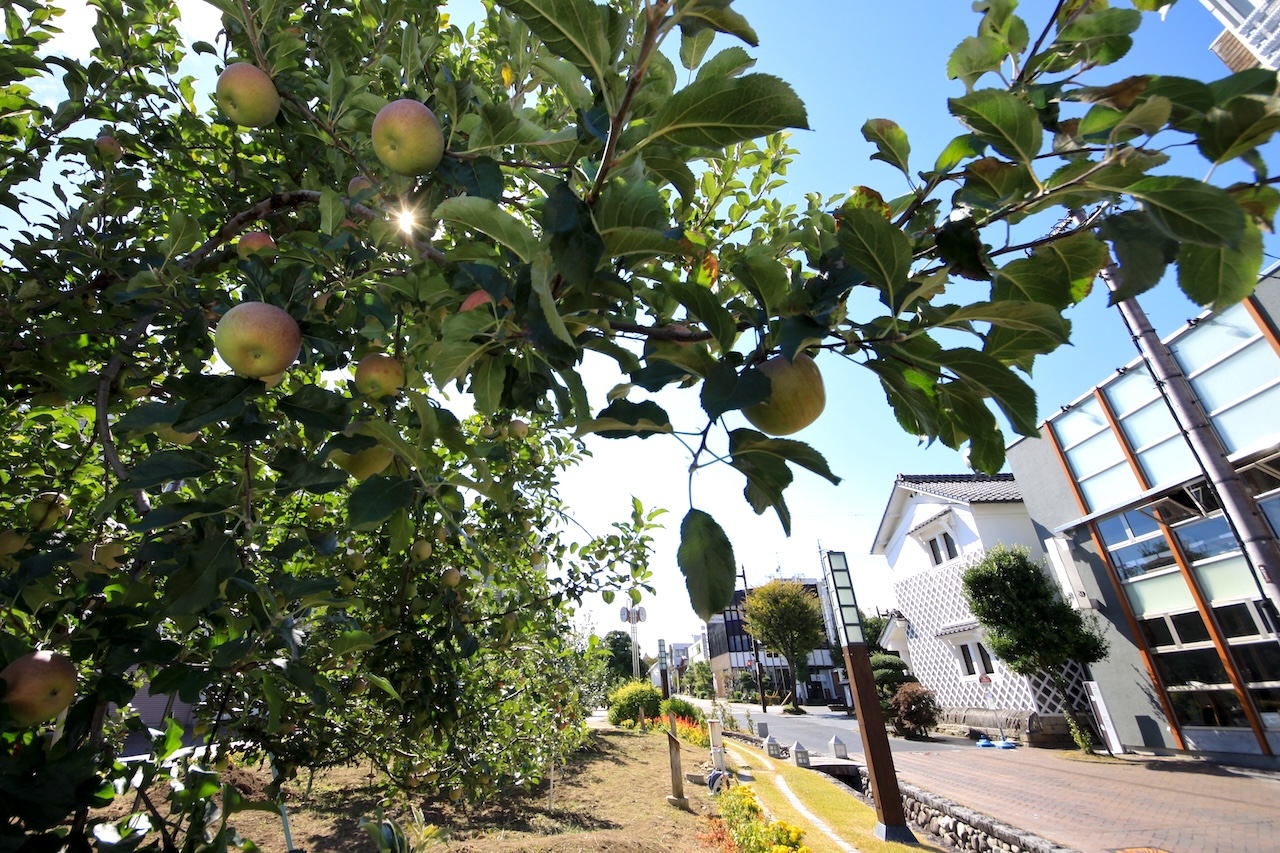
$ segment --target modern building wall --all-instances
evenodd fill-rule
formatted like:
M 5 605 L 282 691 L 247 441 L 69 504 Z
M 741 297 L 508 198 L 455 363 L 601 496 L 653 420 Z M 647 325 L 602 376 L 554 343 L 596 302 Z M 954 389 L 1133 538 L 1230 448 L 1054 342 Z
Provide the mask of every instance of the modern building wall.
M 1176 748 L 1198 751 L 1273 754 L 1280 747 L 1280 621 L 1245 558 L 1230 520 L 1224 516 L 1195 456 L 1144 363 L 1136 359 L 1048 420 L 1039 440 L 1023 440 L 1009 448 L 1009 460 L 1041 537 L 1047 540 L 1065 588 L 1075 587 L 1073 601 L 1103 617 L 1112 648 L 1109 659 L 1092 667 L 1108 713 L 1122 742 L 1133 747 Z M 1205 314 L 1164 341 L 1185 374 L 1231 462 L 1251 489 L 1255 506 L 1275 526 L 1280 524 L 1280 349 L 1273 318 L 1280 313 L 1280 284 L 1272 273 L 1260 283 L 1256 297 L 1215 315 Z

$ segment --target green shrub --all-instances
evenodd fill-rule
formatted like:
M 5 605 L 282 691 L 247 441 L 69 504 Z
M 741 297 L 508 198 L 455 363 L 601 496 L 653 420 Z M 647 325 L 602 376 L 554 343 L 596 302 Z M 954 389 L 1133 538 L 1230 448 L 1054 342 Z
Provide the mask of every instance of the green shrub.
M 705 723 L 705 716 L 701 709 L 686 700 L 677 697 L 673 697 L 661 702 L 660 713 L 664 718 L 671 713 L 675 713 L 677 717 L 688 719 L 700 724 Z
M 608 699 L 609 706 L 608 713 L 609 722 L 614 725 L 619 725 L 622 720 L 629 719 L 639 721 L 641 709 L 647 719 L 651 720 L 658 715 L 662 700 L 660 692 L 648 682 L 632 681 L 622 685 L 609 694 Z

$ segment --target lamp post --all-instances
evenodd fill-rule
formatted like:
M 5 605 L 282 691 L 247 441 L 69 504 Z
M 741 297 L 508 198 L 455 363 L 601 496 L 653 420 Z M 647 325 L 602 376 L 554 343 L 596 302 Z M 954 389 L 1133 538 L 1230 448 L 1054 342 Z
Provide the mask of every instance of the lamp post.
M 829 552 L 824 555 L 825 580 L 835 602 L 836 619 L 844 646 L 844 657 L 849 677 L 877 819 L 876 836 L 882 840 L 915 844 L 917 840 L 906 823 L 900 792 L 884 722 L 847 559 L 844 552 Z

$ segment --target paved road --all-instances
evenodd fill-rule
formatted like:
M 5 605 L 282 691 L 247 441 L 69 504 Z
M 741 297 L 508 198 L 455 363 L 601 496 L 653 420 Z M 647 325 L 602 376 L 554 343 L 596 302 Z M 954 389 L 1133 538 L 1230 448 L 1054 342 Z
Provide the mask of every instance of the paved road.
M 843 713 L 830 712 L 825 706 L 806 708 L 807 714 L 799 716 L 781 714 L 779 708 L 771 706 L 766 716 L 757 705 L 730 703 L 728 707 L 744 732 L 748 730 L 747 711 L 753 724 L 750 728 L 752 734 L 756 733 L 754 723 L 766 722 L 771 736 L 788 747 L 798 740 L 811 752 L 829 753 L 828 743 L 833 736 L 839 737 L 845 744 L 850 757 L 860 756 L 863 750 L 858 722 Z M 895 755 L 901 753 L 930 752 L 961 749 L 968 750 L 974 749 L 973 742 L 963 738 L 939 736 L 928 741 L 914 741 L 898 738 L 890 738 L 891 749 Z M 710 710 L 711 702 L 691 699 L 706 711 Z
M 1075 752 L 1039 749 L 996 750 L 977 748 L 962 741 L 915 744 L 891 738 L 896 771 L 901 780 L 1083 853 L 1106 853 L 1127 848 L 1151 848 L 1169 853 L 1274 853 L 1280 849 L 1280 772 L 1234 768 L 1194 759 L 1130 755 L 1121 761 L 1077 761 Z M 824 710 L 804 717 L 767 716 L 770 731 L 781 741 L 796 736 L 810 749 L 823 752 L 831 731 L 847 731 L 850 756 L 862 751 L 855 724 L 845 718 L 832 719 Z M 731 707 L 737 716 L 745 708 L 736 704 Z M 762 719 L 757 705 L 752 717 Z

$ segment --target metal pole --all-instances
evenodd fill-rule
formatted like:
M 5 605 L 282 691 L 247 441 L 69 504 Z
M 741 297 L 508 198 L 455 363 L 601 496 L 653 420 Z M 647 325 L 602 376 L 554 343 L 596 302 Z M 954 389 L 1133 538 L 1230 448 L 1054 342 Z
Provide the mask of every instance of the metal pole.
M 636 680 L 640 678 L 640 656 L 638 642 L 638 627 L 636 622 L 632 620 L 631 625 L 632 653 L 633 663 L 633 676 Z

